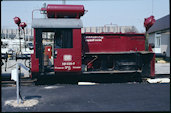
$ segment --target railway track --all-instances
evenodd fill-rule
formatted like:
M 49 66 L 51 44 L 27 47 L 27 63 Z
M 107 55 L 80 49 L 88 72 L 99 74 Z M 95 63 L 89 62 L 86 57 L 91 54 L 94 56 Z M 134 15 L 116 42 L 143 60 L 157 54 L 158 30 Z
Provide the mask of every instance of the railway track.
M 20 85 L 23 86 L 32 86 L 36 85 L 37 79 L 33 79 L 35 80 L 29 78 L 25 78 L 23 76 L 20 80 Z M 8 79 L 3 80 L 1 82 L 1 86 L 4 87 L 15 87 L 16 86 L 16 82 L 12 80 Z M 170 74 L 156 74 L 155 78 L 170 78 Z M 142 82 L 144 83 L 148 83 L 147 82 L 146 80 L 149 78 L 142 78 Z
M 20 83 L 21 86 L 34 86 L 36 81 L 36 79 L 33 80 L 29 78 L 21 78 Z M 1 86 L 4 87 L 9 87 L 12 86 L 10 87 L 16 86 L 16 82 L 12 80 L 2 80 L 1 82 Z

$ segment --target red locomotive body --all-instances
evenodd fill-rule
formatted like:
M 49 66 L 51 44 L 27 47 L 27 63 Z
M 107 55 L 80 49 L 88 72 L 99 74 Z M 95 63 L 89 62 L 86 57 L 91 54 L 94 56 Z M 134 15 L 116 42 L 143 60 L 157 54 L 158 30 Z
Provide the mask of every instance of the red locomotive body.
M 146 51 L 145 48 L 145 36 L 144 34 L 134 33 L 86 33 L 82 34 L 83 44 L 82 51 L 84 55 L 83 61 L 82 61 L 86 68 L 84 73 L 122 73 L 137 72 L 141 72 L 143 76 L 150 75 L 150 76 L 154 76 L 154 67 L 153 63 L 155 58 L 153 57 L 154 55 L 155 54 L 151 51 Z M 147 72 L 149 73 L 145 73 L 145 71 Z
M 48 5 L 47 8 L 42 8 L 43 11 L 47 11 L 47 18 L 41 19 L 33 19 L 32 24 L 33 29 L 34 27 L 34 53 L 31 57 L 31 65 L 32 77 L 34 77 L 35 73 L 56 72 L 54 73 L 64 72 L 82 73 L 82 74 L 91 73 L 119 73 L 140 72 L 142 76 L 149 76 L 154 77 L 154 60 L 155 56 L 149 47 L 149 51 L 145 49 L 145 34 L 135 33 L 85 33 L 81 34 L 81 29 L 83 26 L 80 17 L 84 15 L 84 7 L 81 5 Z M 46 51 L 46 46 L 50 46 L 51 54 L 52 56 L 45 60 L 45 53 L 50 53 Z
M 81 29 L 73 29 L 72 32 L 73 32 L 72 37 L 73 37 L 73 41 L 70 41 L 73 43 L 73 47 L 71 48 L 62 49 L 64 48 L 58 48 L 56 49 L 57 53 L 57 56 L 55 60 L 54 61 L 54 71 L 59 72 L 80 72 L 81 70 L 81 62 L 82 64 L 81 59 Z
M 47 5 L 47 8 L 43 8 L 41 9 L 47 11 L 47 17 L 50 18 L 62 18 L 66 17 L 69 18 L 73 18 L 77 17 L 75 18 L 81 18 L 79 17 L 84 15 L 84 6 L 82 5 L 58 5 L 51 4 Z
M 144 34 L 130 33 L 90 33 L 86 33 L 85 36 L 85 52 L 116 52 L 120 52 L 137 51 L 145 51 L 145 38 Z

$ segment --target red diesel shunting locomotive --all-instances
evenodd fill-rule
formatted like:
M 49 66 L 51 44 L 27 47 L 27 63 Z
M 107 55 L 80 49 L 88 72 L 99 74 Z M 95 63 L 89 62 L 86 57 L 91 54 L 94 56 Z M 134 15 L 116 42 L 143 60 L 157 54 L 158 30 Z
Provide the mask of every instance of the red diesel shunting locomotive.
M 155 55 L 152 51 L 151 46 L 149 46 L 149 50 L 145 50 L 145 34 L 139 33 L 85 33 L 81 34 L 81 29 L 83 25 L 80 17 L 84 15 L 85 10 L 83 5 L 48 5 L 47 8 L 43 8 L 40 10 L 45 12 L 48 18 L 33 19 L 32 24 L 33 29 L 34 27 L 34 54 L 31 55 L 31 67 L 32 77 L 35 77 L 35 75 L 39 75 L 42 73 L 52 72 L 59 73 L 67 73 L 68 72 L 77 74 L 94 73 L 120 73 L 139 72 L 143 76 L 147 76 L 154 77 L 154 65 Z

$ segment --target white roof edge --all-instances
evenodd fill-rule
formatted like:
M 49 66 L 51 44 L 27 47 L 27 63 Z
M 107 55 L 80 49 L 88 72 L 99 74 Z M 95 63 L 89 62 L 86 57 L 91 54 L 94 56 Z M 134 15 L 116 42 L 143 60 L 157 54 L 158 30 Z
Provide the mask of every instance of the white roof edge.
M 82 19 L 61 19 L 47 18 L 36 18 L 38 19 L 33 19 L 32 22 L 32 28 L 83 28 L 83 24 L 81 20 Z

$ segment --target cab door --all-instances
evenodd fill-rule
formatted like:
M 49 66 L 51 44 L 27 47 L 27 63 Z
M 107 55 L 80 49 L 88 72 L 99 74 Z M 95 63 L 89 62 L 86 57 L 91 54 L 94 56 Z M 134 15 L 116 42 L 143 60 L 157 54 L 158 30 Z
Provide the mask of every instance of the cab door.
M 54 71 L 59 72 L 76 72 L 81 71 L 81 30 L 80 28 L 78 29 L 57 29 L 55 33 L 54 42 Z

